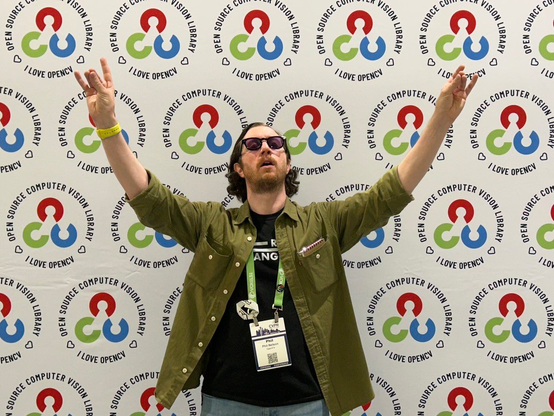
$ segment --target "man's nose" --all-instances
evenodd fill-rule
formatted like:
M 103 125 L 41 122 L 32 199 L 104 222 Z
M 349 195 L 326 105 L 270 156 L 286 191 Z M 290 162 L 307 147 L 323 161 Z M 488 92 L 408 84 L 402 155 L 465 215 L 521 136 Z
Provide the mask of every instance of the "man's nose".
M 268 144 L 267 141 L 268 140 L 262 140 L 262 144 L 260 150 L 260 151 L 264 153 L 272 151 Z

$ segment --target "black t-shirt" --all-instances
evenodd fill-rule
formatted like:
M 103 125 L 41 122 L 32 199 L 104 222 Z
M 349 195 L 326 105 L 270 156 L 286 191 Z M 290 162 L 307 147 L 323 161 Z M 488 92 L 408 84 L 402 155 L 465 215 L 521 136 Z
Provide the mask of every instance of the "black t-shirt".
M 240 318 L 236 311 L 236 302 L 248 299 L 246 274 L 244 270 L 228 303 L 226 310 L 209 346 L 209 359 L 204 375 L 202 391 L 212 396 L 237 401 L 258 406 L 270 407 L 294 404 L 323 399 L 323 398 L 301 328 L 299 320 L 288 286 L 285 285 L 283 308 L 279 315 L 284 318 L 290 350 L 292 365 L 264 371 L 257 373 L 249 326 L 252 321 L 246 321 Z M 262 321 L 275 317 L 273 308 L 279 258 L 275 238 L 275 221 L 279 214 L 261 215 L 251 212 L 253 222 L 257 229 L 257 239 L 254 249 L 257 301 L 260 310 L 258 320 Z

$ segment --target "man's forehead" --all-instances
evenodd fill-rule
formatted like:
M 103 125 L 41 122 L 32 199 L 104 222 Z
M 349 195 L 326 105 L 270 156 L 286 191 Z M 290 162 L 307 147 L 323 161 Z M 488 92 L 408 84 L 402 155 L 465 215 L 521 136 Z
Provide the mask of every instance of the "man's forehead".
M 246 138 L 253 137 L 267 137 L 277 135 L 277 133 L 271 127 L 267 126 L 257 126 L 248 130 L 244 137 Z

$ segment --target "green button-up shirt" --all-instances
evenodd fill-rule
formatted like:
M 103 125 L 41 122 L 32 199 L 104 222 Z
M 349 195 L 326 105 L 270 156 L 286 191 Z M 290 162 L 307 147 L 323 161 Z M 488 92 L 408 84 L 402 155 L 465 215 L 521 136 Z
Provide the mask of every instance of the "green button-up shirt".
M 354 195 L 343 201 L 322 202 L 303 207 L 287 199 L 284 209 L 275 224 L 276 237 L 280 258 L 325 401 L 333 416 L 338 415 L 372 400 L 374 396 L 352 305 L 341 255 L 373 230 L 385 225 L 390 217 L 399 213 L 413 198 L 401 186 L 396 169 L 391 169 L 371 189 Z M 156 389 L 156 398 L 168 409 L 182 390 L 197 387 L 209 353 L 205 353 L 243 269 L 256 241 L 256 230 L 250 218 L 250 210 L 247 202 L 238 208 L 225 209 L 218 202 L 192 202 L 184 197 L 174 195 L 151 174 L 148 188 L 130 202 L 142 223 L 174 239 L 180 244 L 195 253 L 185 278 L 183 291 L 175 317 Z M 326 240 L 304 257 L 297 252 L 322 238 Z

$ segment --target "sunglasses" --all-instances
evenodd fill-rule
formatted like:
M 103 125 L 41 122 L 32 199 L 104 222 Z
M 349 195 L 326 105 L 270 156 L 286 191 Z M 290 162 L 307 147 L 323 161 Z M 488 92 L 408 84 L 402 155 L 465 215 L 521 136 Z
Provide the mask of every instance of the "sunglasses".
M 265 138 L 260 138 L 254 137 L 243 139 L 242 143 L 248 150 L 253 151 L 259 150 L 262 146 L 264 140 L 270 149 L 275 150 L 283 148 L 286 139 L 282 136 L 272 136 Z

